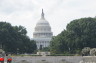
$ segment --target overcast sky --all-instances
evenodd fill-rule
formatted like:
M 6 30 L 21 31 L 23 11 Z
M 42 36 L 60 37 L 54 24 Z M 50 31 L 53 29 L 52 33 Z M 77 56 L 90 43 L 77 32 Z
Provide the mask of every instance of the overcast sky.
M 0 21 L 4 21 L 5 23 L 5 21 L 10 23 L 14 26 L 17 25 L 17 26 L 21 25 L 25 27 L 28 32 L 27 34 L 31 39 L 33 36 L 34 28 L 36 25 L 36 24 L 40 18 L 41 16 L 41 9 L 43 8 L 45 15 L 46 20 L 49 22 L 52 29 L 53 35 L 57 35 L 62 31 L 65 29 L 66 29 L 66 25 L 71 21 L 75 19 L 78 19 L 84 17 L 92 17 L 96 16 L 96 0 L 0 0 Z

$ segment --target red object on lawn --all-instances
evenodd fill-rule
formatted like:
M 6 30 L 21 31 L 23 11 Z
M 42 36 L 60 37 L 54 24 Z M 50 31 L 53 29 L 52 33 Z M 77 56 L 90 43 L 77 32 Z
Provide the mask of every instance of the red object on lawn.
M 10 58 L 8 58 L 7 61 L 12 61 L 12 59 Z
M 4 58 L 2 57 L 1 56 L 0 61 L 4 61 Z

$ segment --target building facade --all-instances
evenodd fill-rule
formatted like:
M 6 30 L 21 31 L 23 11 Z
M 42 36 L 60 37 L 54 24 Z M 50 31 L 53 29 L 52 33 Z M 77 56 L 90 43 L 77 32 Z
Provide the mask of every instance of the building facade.
M 51 27 L 48 21 L 45 19 L 43 10 L 42 8 L 41 18 L 37 23 L 35 27 L 35 31 L 33 33 L 33 38 L 36 42 L 37 48 L 39 49 L 44 47 L 48 47 L 50 44 L 51 38 L 52 40 L 53 33 L 51 31 Z

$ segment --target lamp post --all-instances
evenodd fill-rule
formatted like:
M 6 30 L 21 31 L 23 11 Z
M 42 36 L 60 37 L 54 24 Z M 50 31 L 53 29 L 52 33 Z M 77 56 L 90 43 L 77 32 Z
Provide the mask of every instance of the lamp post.
M 70 52 L 70 46 L 69 48 L 69 54 Z
M 17 48 L 17 54 L 19 54 L 19 48 Z

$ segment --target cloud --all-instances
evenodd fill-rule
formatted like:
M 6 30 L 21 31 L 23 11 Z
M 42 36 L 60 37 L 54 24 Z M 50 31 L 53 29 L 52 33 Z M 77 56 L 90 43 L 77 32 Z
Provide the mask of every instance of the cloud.
M 84 17 L 94 17 L 96 14 L 96 0 L 0 0 L 0 21 L 5 21 L 9 22 L 13 25 L 21 25 L 25 27 L 26 27 L 26 28 L 28 32 L 28 36 L 30 36 L 32 38 L 33 35 L 32 35 L 34 31 L 34 28 L 36 24 L 40 18 L 41 11 L 42 7 L 44 10 L 46 21 L 47 19 L 50 24 L 52 28 L 52 30 L 54 34 L 55 35 L 59 34 L 59 33 L 65 29 L 66 29 L 66 25 L 72 21 L 72 20 Z
M 8 13 L 9 14 L 16 11 L 24 11 L 28 10 L 32 11 L 34 7 L 32 4 L 31 0 L 3 0 L 1 1 L 0 2 L 0 8 L 1 10 L 0 11 L 4 13 Z

